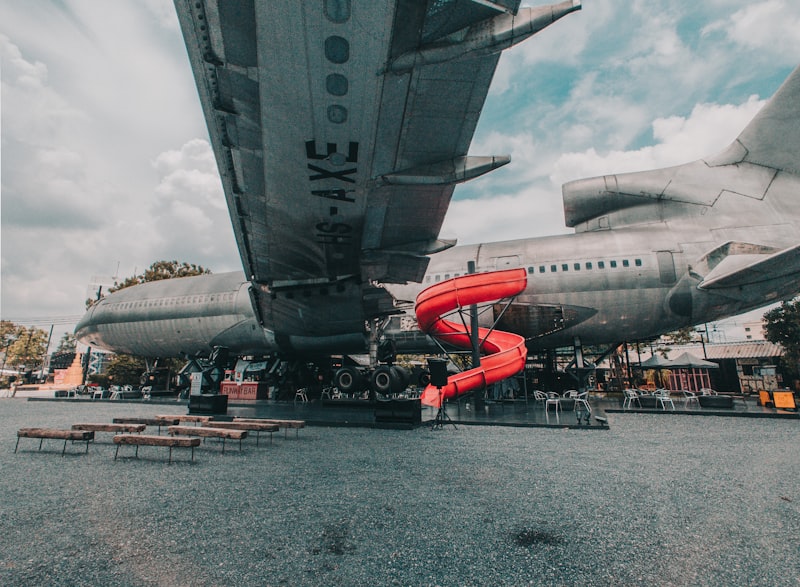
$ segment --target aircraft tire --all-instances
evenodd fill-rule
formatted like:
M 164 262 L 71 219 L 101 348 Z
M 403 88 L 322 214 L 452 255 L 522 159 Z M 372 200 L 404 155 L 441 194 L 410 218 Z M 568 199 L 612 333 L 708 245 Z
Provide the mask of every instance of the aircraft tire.
M 372 392 L 386 396 L 394 393 L 395 382 L 398 378 L 397 374 L 392 372 L 391 368 L 387 366 L 379 366 L 374 370 L 370 379 L 370 388 Z
M 406 388 L 410 380 L 410 372 L 402 366 L 394 365 L 390 367 L 392 373 L 396 375 L 396 380 L 392 382 L 397 385 L 393 387 L 393 393 L 402 393 Z
M 333 385 L 339 389 L 341 393 L 348 394 L 354 394 L 360 392 L 362 385 L 362 378 L 361 374 L 358 370 L 351 367 L 342 367 L 334 373 Z

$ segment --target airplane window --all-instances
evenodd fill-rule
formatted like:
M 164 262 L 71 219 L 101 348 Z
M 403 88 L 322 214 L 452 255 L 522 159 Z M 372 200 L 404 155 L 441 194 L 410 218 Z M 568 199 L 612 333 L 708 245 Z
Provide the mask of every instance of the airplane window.
M 456 273 L 455 272 L 454 277 L 459 277 L 460 275 L 460 273 Z
M 557 266 L 555 265 L 551 265 L 550 270 L 551 268 L 551 272 L 556 272 L 557 270 Z
M 539 273 L 545 273 L 546 269 L 545 266 L 539 266 Z
M 626 259 L 622 261 L 623 268 L 624 267 L 629 267 L 629 261 Z
M 435 281 L 438 282 L 440 281 L 441 277 L 440 275 L 436 275 L 435 277 Z
M 612 268 L 616 268 L 617 264 L 618 263 L 614 260 L 611 260 L 610 263 L 610 267 Z
M 445 279 L 449 279 L 450 278 L 450 274 L 445 274 L 444 277 Z
M 635 266 L 639 267 L 642 266 L 642 260 L 640 259 L 635 259 Z
M 534 272 L 534 267 L 529 267 L 527 268 L 528 274 L 533 274 Z
M 593 262 L 586 262 L 586 264 L 585 265 L 587 270 L 591 270 L 593 268 L 592 263 Z
M 426 282 L 429 283 L 431 282 L 432 278 L 432 276 L 428 275 L 426 278 Z
M 579 271 L 581 267 L 580 263 L 574 263 L 574 270 Z
M 598 265 L 597 263 L 599 269 L 604 269 L 605 267 L 605 262 L 603 261 L 598 261 Z
M 562 271 L 568 271 L 568 264 L 562 264 Z

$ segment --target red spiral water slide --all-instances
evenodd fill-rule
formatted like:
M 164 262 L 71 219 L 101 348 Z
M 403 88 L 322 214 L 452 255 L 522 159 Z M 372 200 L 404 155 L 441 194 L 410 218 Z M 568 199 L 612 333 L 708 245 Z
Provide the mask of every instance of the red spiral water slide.
M 466 275 L 438 283 L 422 291 L 417 297 L 415 310 L 420 330 L 442 341 L 460 348 L 471 348 L 470 332 L 461 324 L 440 317 L 456 309 L 513 296 L 523 291 L 527 283 L 525 268 L 517 269 Z M 421 403 L 439 408 L 442 400 L 455 397 L 474 389 L 479 389 L 514 375 L 524 368 L 527 351 L 523 337 L 510 333 L 480 327 L 478 331 L 481 352 L 487 355 L 481 359 L 481 366 L 448 377 L 448 384 L 440 390 L 428 384 L 421 397 Z

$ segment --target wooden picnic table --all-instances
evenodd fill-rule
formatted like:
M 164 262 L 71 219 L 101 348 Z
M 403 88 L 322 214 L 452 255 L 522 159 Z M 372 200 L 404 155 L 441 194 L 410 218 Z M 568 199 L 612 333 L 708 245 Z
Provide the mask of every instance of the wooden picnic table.
M 43 439 L 53 439 L 64 440 L 64 445 L 62 451 L 62 458 L 65 454 L 66 448 L 68 441 L 77 441 L 86 442 L 86 451 L 88 454 L 88 446 L 90 441 L 94 439 L 94 432 L 92 431 L 55 429 L 49 428 L 33 427 L 35 428 L 22 428 L 17 431 L 17 439 L 14 452 L 16 453 L 18 448 L 20 438 L 36 438 L 40 440 L 39 449 L 41 451 Z
M 147 425 L 143 424 L 104 423 L 103 423 L 78 423 L 71 426 L 72 430 L 80 430 L 98 432 L 129 433 L 140 433 L 144 431 Z
M 244 418 L 238 417 L 234 417 L 234 423 L 239 422 L 250 422 L 274 424 L 285 430 L 285 437 L 288 437 L 288 429 L 295 429 L 297 435 L 299 435 L 299 429 L 304 428 L 306 423 L 302 420 L 272 419 Z
M 158 433 L 160 434 L 161 427 L 164 426 L 175 425 L 179 423 L 177 419 L 172 417 L 168 418 L 150 417 L 121 417 L 117 418 L 113 418 L 112 423 L 129 424 L 143 424 L 147 426 L 154 426 L 158 427 Z
M 156 418 L 174 423 L 193 422 L 197 424 L 202 424 L 211 420 L 211 416 L 191 414 L 185 414 L 181 415 L 157 415 Z
M 168 426 L 168 431 L 170 435 L 209 437 L 214 437 L 222 439 L 222 452 L 225 453 L 225 443 L 226 439 L 232 439 L 239 440 L 239 447 L 241 452 L 242 446 L 242 439 L 246 438 L 248 434 L 247 430 L 209 427 L 183 426 L 177 425 Z
M 113 440 L 117 447 L 115 453 L 114 460 L 117 460 L 120 445 L 134 445 L 136 449 L 135 455 L 138 459 L 138 449 L 140 445 L 153 446 L 169 446 L 169 463 L 171 464 L 172 447 L 191 447 L 192 451 L 191 456 L 192 462 L 194 459 L 194 447 L 199 446 L 201 441 L 200 437 L 151 435 L 133 434 L 119 434 L 114 436 Z
M 229 422 L 215 421 L 203 423 L 204 427 L 208 426 L 213 427 L 229 429 L 247 430 L 256 432 L 256 442 L 258 447 L 259 441 L 259 436 L 262 431 L 270 433 L 270 442 L 272 445 L 272 435 L 279 430 L 279 426 L 276 424 L 268 422 L 254 421 L 243 421 L 239 421 Z

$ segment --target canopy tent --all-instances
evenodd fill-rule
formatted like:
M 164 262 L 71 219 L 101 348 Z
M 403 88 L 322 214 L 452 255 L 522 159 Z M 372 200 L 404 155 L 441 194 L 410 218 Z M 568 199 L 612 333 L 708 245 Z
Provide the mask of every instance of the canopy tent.
M 698 391 L 702 389 L 711 387 L 710 377 L 707 370 L 711 368 L 719 368 L 718 364 L 697 357 L 687 352 L 685 352 L 674 359 L 666 359 L 657 353 L 641 363 L 642 369 L 669 370 L 670 372 L 668 381 L 665 386 L 671 390 L 679 390 Z M 659 372 L 656 376 L 657 385 L 665 385 Z
M 640 363 L 643 369 L 668 369 L 672 367 L 672 361 L 666 359 L 659 354 L 653 354 L 650 358 Z
M 701 359 L 687 352 L 685 352 L 669 362 L 670 364 L 667 368 L 719 368 L 718 364 L 707 360 Z
M 719 365 L 710 361 L 701 359 L 687 352 L 685 352 L 671 361 L 669 383 L 669 390 L 684 390 L 697 392 L 705 388 L 711 388 L 711 383 L 708 369 L 713 368 L 719 368 Z

